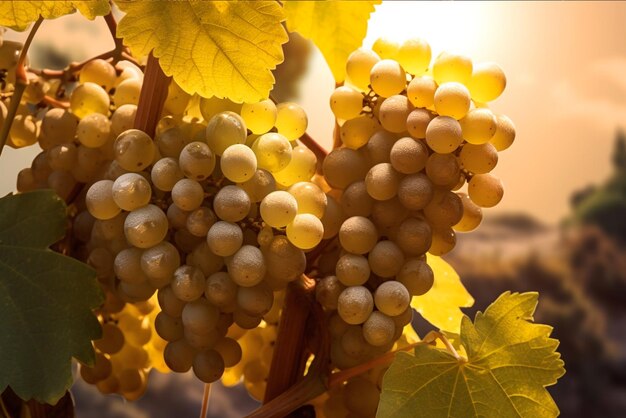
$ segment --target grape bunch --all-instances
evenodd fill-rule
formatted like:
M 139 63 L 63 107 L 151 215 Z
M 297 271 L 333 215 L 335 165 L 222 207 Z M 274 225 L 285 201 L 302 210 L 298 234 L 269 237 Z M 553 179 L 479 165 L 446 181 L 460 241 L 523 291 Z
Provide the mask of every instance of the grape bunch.
M 456 233 L 474 230 L 482 221 L 482 208 L 494 207 L 503 197 L 503 183 L 491 173 L 498 160 L 498 152 L 508 148 L 514 140 L 516 129 L 508 117 L 494 114 L 486 104 L 500 96 L 506 85 L 505 75 L 499 66 L 491 63 L 474 65 L 468 57 L 443 52 L 432 61 L 430 45 L 421 39 L 410 39 L 401 44 L 381 38 L 373 44 L 373 50 L 358 49 L 349 56 L 346 66 L 347 79 L 344 85 L 336 88 L 330 99 L 330 105 L 339 125 L 336 133 L 341 144 L 329 153 L 323 162 L 323 177 L 330 187 L 328 206 L 345 218 L 331 232 L 337 236 L 339 246 L 320 261 L 318 268 L 324 277 L 319 281 L 316 292 L 317 299 L 328 313 L 332 364 L 340 369 L 353 367 L 394 349 L 406 325 L 412 321 L 411 298 L 427 293 L 434 284 L 434 273 L 427 263 L 427 253 L 438 256 L 450 252 L 456 244 Z M 374 392 L 380 391 L 380 384 L 361 378 L 347 383 L 344 393 L 355 393 L 345 398 L 349 412 L 361 416 L 374 416 L 376 403 L 368 411 L 359 398 L 374 398 Z M 326 416 L 346 416 L 326 412 Z
M 133 304 L 118 304 L 117 309 L 109 309 L 106 319 L 101 316 L 103 333 L 101 339 L 95 341 L 96 356 L 94 367 L 81 366 L 80 374 L 84 381 L 90 384 L 94 384 L 102 394 L 118 393 L 128 400 L 135 400 L 145 393 L 147 386 L 147 373 L 151 367 L 163 372 L 169 371 L 163 360 L 163 351 L 166 342 L 158 336 L 154 328 L 154 321 L 157 313 L 155 297 L 147 301 Z
M 154 136 L 133 128 L 143 82 L 142 69 L 127 61 L 113 63 L 96 58 L 82 67 L 76 79 L 50 80 L 31 74 L 9 141 L 16 148 L 37 143 L 43 149 L 17 177 L 18 192 L 50 187 L 68 202 L 71 226 L 64 251 L 92 266 L 107 298 L 97 312 L 104 336 L 94 342 L 97 363 L 92 367 L 81 367 L 81 377 L 104 393 L 118 393 L 132 401 L 145 391 L 149 369 L 182 373 L 192 370 L 201 381 L 208 383 L 221 379 L 226 386 L 242 382 L 253 397 L 263 400 L 287 285 L 306 274 L 316 280 L 315 297 L 327 314 L 331 368 L 348 369 L 415 341 L 410 300 L 428 292 L 435 282 L 425 254 L 444 255 L 455 247 L 456 233 L 474 230 L 482 220 L 482 208 L 494 207 L 504 195 L 501 181 L 490 173 L 498 162 L 498 153 L 512 145 L 516 130 L 507 116 L 494 114 L 486 104 L 500 96 L 506 84 L 504 73 L 496 64 L 473 65 L 468 57 L 443 53 L 432 61 L 430 46 L 418 38 L 399 44 L 380 38 L 372 50 L 360 49 L 351 54 L 346 64 L 347 82 L 334 91 L 329 102 L 338 123 L 336 145 L 319 166 L 316 154 L 300 142 L 308 126 L 307 114 L 298 104 L 267 101 L 237 104 L 226 99 L 191 96 L 172 81 Z M 318 406 L 321 416 L 374 416 L 385 367 L 380 367 L 333 390 Z M 359 402 L 364 393 L 371 402 Z
M 70 109 L 44 108 L 36 138 L 43 151 L 17 177 L 18 192 L 49 187 L 71 203 L 73 239 L 71 254 L 93 266 L 106 294 L 106 302 L 98 312 L 103 328 L 103 338 L 94 342 L 98 359 L 95 368 L 83 367 L 80 375 L 106 393 L 117 392 L 132 400 L 145 388 L 145 374 L 150 366 L 182 373 L 192 369 L 200 380 L 209 383 L 224 377 L 231 384 L 243 379 L 253 396 L 262 398 L 282 301 L 282 290 L 306 270 L 305 252 L 317 246 L 324 236 L 323 218 L 328 197 L 313 180 L 318 160 L 313 152 L 296 141 L 307 130 L 307 114 L 296 103 L 275 104 L 272 100 L 240 105 L 220 98 L 194 99 L 172 82 L 154 138 L 133 127 L 143 78 L 140 68 L 122 64 L 115 67 L 105 60 L 93 60 L 80 71 L 77 85 L 67 86 Z M 267 350 L 259 350 L 258 341 L 266 341 Z M 161 351 L 163 359 L 154 359 L 150 354 Z M 157 299 L 160 309 L 149 310 Z

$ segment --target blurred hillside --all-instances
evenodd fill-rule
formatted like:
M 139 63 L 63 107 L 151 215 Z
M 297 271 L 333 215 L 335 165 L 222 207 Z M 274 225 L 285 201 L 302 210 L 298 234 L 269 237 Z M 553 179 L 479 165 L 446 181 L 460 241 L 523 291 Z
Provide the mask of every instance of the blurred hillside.
M 549 227 L 523 214 L 488 216 L 478 230 L 469 234 L 460 234 L 457 247 L 447 259 L 455 267 L 469 291 L 476 299 L 475 306 L 466 312 L 472 317 L 479 310 L 484 310 L 488 304 L 504 291 L 540 291 L 540 297 L 535 320 L 554 326 L 553 336 L 561 341 L 559 349 L 565 362 L 567 373 L 551 391 L 565 418 L 619 418 L 626 417 L 626 136 L 620 131 L 616 139 L 612 158 L 613 174 L 604 184 L 588 187 L 572 196 L 572 215 L 559 227 Z

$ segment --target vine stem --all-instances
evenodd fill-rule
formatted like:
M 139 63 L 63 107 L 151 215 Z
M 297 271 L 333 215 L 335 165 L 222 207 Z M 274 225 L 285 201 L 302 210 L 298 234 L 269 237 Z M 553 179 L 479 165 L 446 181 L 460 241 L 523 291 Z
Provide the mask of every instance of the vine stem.
M 210 396 L 211 388 L 211 384 L 205 384 L 204 386 L 204 390 L 203 394 L 202 405 L 200 414 L 200 418 L 205 418 L 207 414 L 208 410 Z
M 142 130 L 150 136 L 153 137 L 167 96 L 170 78 L 164 74 L 160 66 L 157 58 L 150 52 L 147 63 L 144 75 L 144 80 L 141 91 L 134 123 L 134 128 Z
M 3 415 L 4 418 L 11 418 L 11 416 L 8 411 L 4 402 L 4 401 L 0 395 L 0 410 L 2 411 Z
M 280 321 L 266 388 L 264 403 L 267 403 L 286 391 L 302 377 L 307 354 L 305 341 L 306 323 L 313 302 L 312 297 L 315 287 L 315 281 L 302 274 L 300 279 L 288 285 Z
M 28 50 L 37 31 L 44 19 L 40 16 L 31 29 L 18 58 L 15 75 L 16 75 L 16 80 L 15 89 L 11 101 L 7 110 L 7 115 L 0 131 L 0 156 L 6 144 L 12 123 L 14 119 L 24 91 L 28 83 L 27 75 L 24 64 L 26 59 Z

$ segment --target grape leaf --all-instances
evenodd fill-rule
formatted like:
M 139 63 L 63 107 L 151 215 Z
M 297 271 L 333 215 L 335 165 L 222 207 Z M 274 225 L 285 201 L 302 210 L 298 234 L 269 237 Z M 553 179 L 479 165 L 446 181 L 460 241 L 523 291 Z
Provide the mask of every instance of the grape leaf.
M 91 340 L 99 338 L 101 330 L 98 321 L 91 310 L 102 303 L 103 298 L 93 270 L 81 262 L 51 251 L 47 247 L 64 236 L 67 221 L 64 202 L 50 190 L 41 190 L 22 194 L 6 196 L 0 200 L 0 329 L 2 333 L 0 340 L 0 393 L 8 384 L 21 399 L 34 399 L 40 402 L 55 403 L 72 384 L 71 363 L 72 356 L 89 365 L 95 360 Z
M 461 282 L 459 276 L 451 266 L 441 258 L 427 254 L 427 261 L 434 273 L 434 282 L 433 286 L 425 295 L 412 297 L 411 306 L 427 320 L 436 327 L 442 330 L 458 333 L 460 328 L 463 315 L 460 307 L 470 307 L 474 304 L 474 299 L 465 288 Z
M 274 82 L 271 70 L 283 61 L 282 44 L 288 41 L 287 33 L 281 23 L 284 19 L 284 13 L 277 1 L 186 1 L 164 2 L 147 1 L 143 2 L 119 1 L 115 2 L 126 14 L 119 23 L 117 34 L 136 54 L 147 55 L 152 49 L 165 74 L 173 77 L 183 90 L 191 94 L 196 93 L 204 97 L 216 96 L 222 98 L 226 97 L 236 102 L 255 102 L 267 98 Z
M 299 1 L 289 0 L 284 2 L 288 30 L 297 32 L 313 41 L 322 53 L 331 70 L 336 81 L 341 82 L 345 77 L 345 64 L 350 53 L 361 46 L 367 31 L 368 22 L 370 15 L 374 10 L 374 5 L 381 4 L 381 0 L 369 1 Z
M 467 353 L 467 359 L 455 356 L 448 351 L 424 345 L 416 346 L 414 355 L 399 352 L 384 377 L 381 398 L 377 414 L 377 418 L 419 416 L 436 418 L 449 417 L 550 418 L 559 415 L 558 408 L 545 388 L 554 384 L 564 373 L 564 364 L 556 350 L 560 342 L 549 337 L 553 327 L 532 322 L 539 294 L 532 292 L 519 294 L 506 292 L 487 308 L 484 314 L 479 312 L 473 323 L 467 316 L 463 317 L 461 328 L 461 344 Z
M 107 0 L 64 1 L 4 1 L 0 2 L 0 26 L 7 27 L 19 31 L 27 29 L 29 25 L 35 21 L 41 16 L 45 19 L 53 19 L 64 15 L 73 13 L 77 10 L 88 19 L 92 20 L 97 16 L 102 16 L 110 13 L 110 6 Z

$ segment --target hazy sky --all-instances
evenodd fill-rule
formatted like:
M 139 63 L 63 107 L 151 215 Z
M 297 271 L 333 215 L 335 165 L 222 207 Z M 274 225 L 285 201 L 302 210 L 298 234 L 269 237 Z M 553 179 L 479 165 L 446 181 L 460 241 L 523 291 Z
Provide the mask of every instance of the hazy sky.
M 609 157 L 616 128 L 626 123 L 626 2 L 400 2 L 385 2 L 372 17 L 365 45 L 370 46 L 377 37 L 383 35 L 400 40 L 413 36 L 422 36 L 432 44 L 434 55 L 442 50 L 457 51 L 468 54 L 476 61 L 494 61 L 500 64 L 507 74 L 507 90 L 491 107 L 495 112 L 510 115 L 517 127 L 517 139 L 513 147 L 502 153 L 498 166 L 494 172 L 504 180 L 506 188 L 505 197 L 499 206 L 487 213 L 502 211 L 526 211 L 546 221 L 556 221 L 567 213 L 569 195 L 575 190 L 604 179 L 610 172 Z M 320 56 L 316 54 L 309 76 L 304 80 L 302 102 L 310 114 L 310 132 L 321 141 L 330 141 L 332 129 L 332 116 L 328 108 L 328 99 L 334 84 L 330 73 Z M 81 17 L 73 17 L 70 25 L 63 25 L 61 21 L 47 23 L 40 31 L 38 38 L 46 43 L 58 39 L 61 28 L 73 30 L 72 39 L 82 40 L 76 47 L 85 52 L 94 45 L 102 45 L 110 42 L 102 25 L 97 26 L 81 25 Z M 17 153 L 5 150 L 1 160 L 0 194 L 13 189 L 15 168 L 27 164 L 18 157 L 20 153 L 32 158 L 32 151 Z M 54 43 L 67 45 L 66 39 Z

